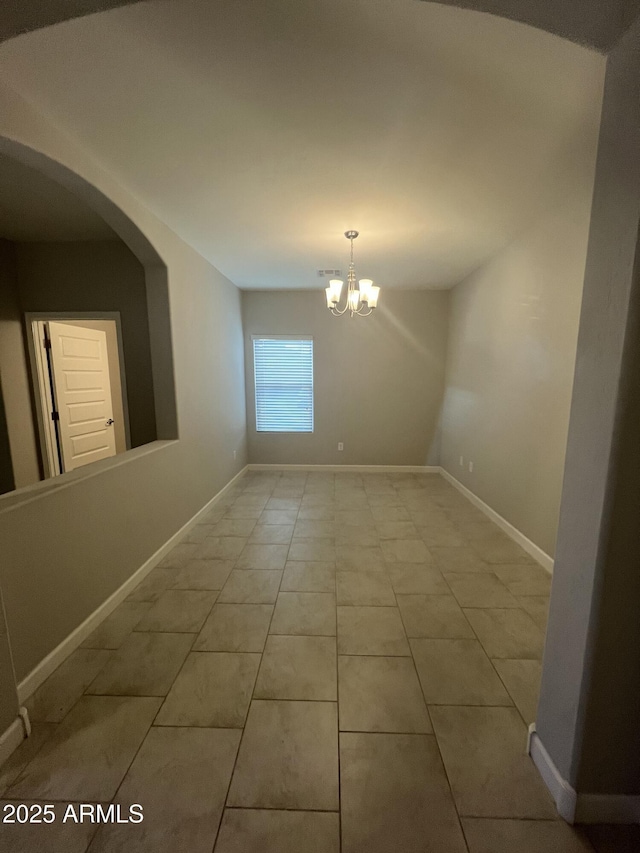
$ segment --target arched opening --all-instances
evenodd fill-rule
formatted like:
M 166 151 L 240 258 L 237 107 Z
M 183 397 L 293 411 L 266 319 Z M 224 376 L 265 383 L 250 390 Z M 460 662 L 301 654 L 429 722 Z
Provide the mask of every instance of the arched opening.
M 2 393 L 0 424 L 0 490 L 4 507 L 32 490 L 46 488 L 113 463 L 113 458 L 177 436 L 173 381 L 166 267 L 149 241 L 121 210 L 90 184 L 59 163 L 5 137 L 0 142 L 0 171 L 4 188 L 0 217 L 0 261 L 3 283 L 0 295 L 0 374 Z

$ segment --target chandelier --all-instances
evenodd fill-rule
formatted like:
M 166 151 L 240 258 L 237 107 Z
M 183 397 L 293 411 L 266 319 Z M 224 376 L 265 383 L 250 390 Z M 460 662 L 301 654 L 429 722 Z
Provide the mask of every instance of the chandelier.
M 346 301 L 343 308 L 338 307 L 340 300 L 343 283 L 341 279 L 330 279 L 329 286 L 325 289 L 327 306 L 334 316 L 341 316 L 348 310 L 352 318 L 355 314 L 368 317 L 377 306 L 380 287 L 374 286 L 371 279 L 361 279 L 356 283 L 353 254 L 353 240 L 358 237 L 359 232 L 354 230 L 345 231 L 345 237 L 350 240 L 350 261 L 348 275 Z

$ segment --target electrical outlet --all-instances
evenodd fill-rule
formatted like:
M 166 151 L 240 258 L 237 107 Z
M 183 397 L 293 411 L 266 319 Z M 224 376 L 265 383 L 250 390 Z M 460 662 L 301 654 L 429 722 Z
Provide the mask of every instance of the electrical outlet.
M 464 465 L 464 461 L 463 456 L 460 456 L 459 459 L 459 465 L 462 467 Z
M 344 449 L 344 444 L 343 442 L 339 442 L 338 445 L 338 451 L 343 451 Z
M 473 463 L 471 460 L 468 465 L 468 468 L 469 472 L 473 472 Z

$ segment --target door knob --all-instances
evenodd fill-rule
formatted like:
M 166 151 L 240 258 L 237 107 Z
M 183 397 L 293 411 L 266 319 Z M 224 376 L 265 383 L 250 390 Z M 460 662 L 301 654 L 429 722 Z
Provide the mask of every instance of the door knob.
M 114 419 L 113 418 L 109 418 L 106 422 L 107 427 L 108 426 L 113 424 L 114 423 Z

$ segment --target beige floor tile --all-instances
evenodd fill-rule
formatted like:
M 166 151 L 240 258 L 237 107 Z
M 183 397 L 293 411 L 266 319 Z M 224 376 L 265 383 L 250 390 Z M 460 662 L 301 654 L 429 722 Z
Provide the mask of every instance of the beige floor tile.
M 431 555 L 423 541 L 420 539 L 386 539 L 381 541 L 381 548 L 385 559 L 387 563 L 433 563 Z
M 441 571 L 446 572 L 462 572 L 466 573 L 475 572 L 485 572 L 490 571 L 489 565 L 482 561 L 474 550 L 468 547 L 431 547 L 430 552 L 436 564 Z
M 337 712 L 335 703 L 254 700 L 251 705 L 228 797 L 228 806 L 286 809 L 338 810 L 338 761 Z
M 114 853 L 134 850 L 138 853 L 176 853 L 183 850 L 192 853 L 210 853 L 215 840 L 242 732 L 232 729 L 154 727 L 149 732 L 123 782 L 114 801 L 126 810 L 133 803 L 144 804 L 144 821 L 139 824 L 110 824 L 100 827 L 90 853 Z
M 275 603 L 282 576 L 282 571 L 242 570 L 233 570 L 218 597 L 218 603 L 249 603 L 266 604 Z
M 56 820 L 52 823 L 3 823 L 0 833 L 0 853 L 63 853 L 84 853 L 97 829 L 97 825 L 89 822 L 76 823 L 71 820 L 63 822 L 67 804 L 57 803 L 37 803 L 31 800 L 20 801 L 29 808 L 29 814 L 42 819 L 42 806 L 53 805 Z M 10 803 L 0 800 L 0 814 L 6 815 L 5 808 Z M 35 807 L 39 807 L 39 812 L 33 812 Z M 19 805 L 14 802 L 12 806 Z
M 175 581 L 176 575 L 176 569 L 156 568 L 151 571 L 125 599 L 125 603 L 136 602 L 154 602 L 161 596 L 164 591 L 172 586 Z
M 334 563 L 309 561 L 305 562 L 290 562 L 286 563 L 281 585 L 281 591 L 311 592 L 322 592 L 335 594 L 336 586 L 336 569 Z
M 298 510 L 301 503 L 301 498 L 270 498 L 264 507 L 266 510 L 287 511 Z
M 471 540 L 470 545 L 476 552 L 481 559 L 490 564 L 515 564 L 519 563 L 528 564 L 535 564 L 533 558 L 512 540 L 505 535 L 498 532 L 496 535 L 490 538 Z
M 494 609 L 465 609 L 464 613 L 474 630 L 489 657 L 494 658 L 527 659 L 541 659 L 544 649 L 544 634 L 523 610 L 510 608 L 506 609 L 496 608 Z
M 396 506 L 379 506 L 371 505 L 371 514 L 377 523 L 386 523 L 402 521 L 412 521 L 409 511 L 406 507 L 400 505 Z
M 514 596 L 549 596 L 551 591 L 551 574 L 540 565 L 533 564 L 529 565 L 493 565 L 493 571 Z
M 281 525 L 273 524 L 259 524 L 254 528 L 249 540 L 248 544 L 289 544 L 293 535 L 294 525 L 290 524 Z
M 386 565 L 382 549 L 377 545 L 371 546 L 351 542 L 336 545 L 336 564 L 338 569 L 342 571 L 386 571 Z
M 340 853 L 340 839 L 339 814 L 332 812 L 317 812 L 240 809 L 226 809 L 220 830 L 215 853 Z
M 239 604 L 217 603 L 204 625 L 193 647 L 193 651 L 217 651 L 262 653 L 274 609 L 272 604 Z
M 316 538 L 325 539 L 333 539 L 335 531 L 335 526 L 333 521 L 319 520 L 304 520 L 298 519 L 294 527 L 293 536 L 294 539 L 312 539 Z
M 247 543 L 248 539 L 244 537 L 227 536 L 223 537 L 209 537 L 199 546 L 195 554 L 195 558 L 202 559 L 237 559 Z
M 260 507 L 264 509 L 269 500 L 269 494 L 254 494 L 245 491 L 236 498 L 234 502 L 234 507 L 245 506 Z M 276 506 L 275 506 L 272 508 L 281 508 Z
M 270 634 L 320 635 L 329 636 L 336 636 L 336 603 L 335 596 L 329 593 L 314 593 L 280 592 L 277 601 L 270 629 Z
M 112 657 L 87 689 L 87 694 L 98 695 L 160 696 L 166 695 L 188 654 L 194 638 L 192 634 L 176 633 L 132 633 L 120 649 L 112 653 Z
M 430 705 L 512 705 L 511 699 L 488 658 L 477 641 L 469 639 L 411 639 L 410 644 L 426 701 Z
M 263 655 L 254 693 L 256 699 L 283 699 L 333 701 L 337 700 L 336 643 L 335 637 L 315 636 L 269 636 Z
M 527 729 L 516 708 L 480 707 L 446 707 L 430 706 L 430 714 L 459 813 L 464 816 L 473 817 L 556 819 L 557 814 L 550 796 L 532 761 L 526 753 Z
M 396 607 L 338 606 L 337 611 L 338 633 L 338 654 L 357 655 L 410 656 L 411 652 L 407 641 L 399 611 Z
M 333 522 L 335 519 L 335 511 L 333 507 L 329 506 L 306 506 L 300 508 L 298 515 L 298 520 L 303 521 L 320 521 Z
M 229 536 L 246 538 L 250 536 L 256 525 L 256 519 L 235 519 L 223 518 L 210 528 L 209 536 L 216 537 L 225 537 Z
M 251 505 L 244 505 L 234 505 L 228 508 L 224 514 L 224 518 L 229 519 L 253 519 L 257 521 L 264 514 L 262 505 L 255 506 Z
M 172 548 L 168 555 L 159 563 L 159 567 L 176 569 L 181 568 L 191 559 L 193 558 L 198 548 L 198 544 L 188 543 L 181 543 Z
M 294 525 L 298 516 L 298 510 L 264 510 L 258 518 L 258 524 L 263 525 Z
M 146 734 L 161 703 L 161 699 L 149 697 L 137 698 L 117 696 L 83 696 L 30 763 L 17 782 L 6 791 L 6 796 L 13 799 L 29 798 L 50 801 L 102 802 L 111 800 Z
M 584 828 L 586 833 L 597 853 L 636 853 L 640 848 L 640 825 L 595 825 Z
M 380 573 L 357 571 L 336 571 L 336 591 L 338 605 L 386 606 L 395 606 L 396 602 L 395 597 L 391 583 L 385 573 Z
M 340 550 L 346 547 L 353 546 L 357 546 L 368 549 L 379 548 L 380 542 L 380 538 L 374 526 L 343 526 L 337 530 L 335 539 L 337 548 L 337 559 L 342 559 L 345 563 L 349 558 L 349 551 L 345 556 L 341 556 Z M 382 560 L 382 555 L 380 551 L 380 560 Z
M 462 823 L 470 853 L 594 853 L 585 834 L 580 828 L 567 826 L 563 821 L 527 820 L 497 820 L 464 818 Z
M 420 594 L 400 595 L 396 596 L 407 636 L 414 638 L 468 638 L 475 639 L 475 635 L 461 609 L 452 595 L 426 595 Z
M 107 662 L 112 653 L 106 650 L 77 649 L 53 672 L 30 698 L 24 703 L 28 711 L 31 721 L 59 723 L 66 715 Z
M 528 613 L 541 630 L 546 633 L 548 617 L 549 605 L 550 600 L 548 596 L 528 596 L 524 597 L 518 597 L 519 606 Z
M 438 853 L 466 853 L 465 843 L 448 786 L 435 738 L 431 735 L 351 733 L 340 734 L 340 758 L 342 817 L 342 853 L 389 853 L 393 851 L 420 851 Z
M 335 515 L 338 529 L 343 529 L 352 526 L 374 528 L 376 522 L 370 509 L 368 508 L 350 510 L 346 509 L 341 511 Z
M 171 588 L 175 589 L 206 590 L 221 590 L 233 569 L 234 560 L 203 560 L 197 559 L 191 561 L 182 569 L 177 572 Z
M 299 540 L 293 541 L 289 549 L 288 560 L 293 561 L 310 561 L 335 562 L 336 558 L 336 551 L 333 538 L 329 539 L 319 539 Z
M 211 534 L 212 524 L 199 523 L 190 529 L 184 536 L 181 541 L 184 544 L 201 544 L 204 539 Z M 223 512 L 221 509 L 221 513 L 220 517 L 222 517 Z
M 432 729 L 413 662 L 409 657 L 340 656 L 338 660 L 339 684 L 339 726 L 341 731 L 397 732 L 410 733 L 431 733 Z
M 493 573 L 457 573 L 445 572 L 444 577 L 461 607 L 466 608 L 516 608 L 520 606 L 515 598 Z
M 171 726 L 203 726 L 221 728 L 241 728 L 244 724 L 260 662 L 260 654 L 214 652 L 191 652 L 174 683 L 156 719 L 156 725 Z
M 218 593 L 209 591 L 170 589 L 164 593 L 136 626 L 136 631 L 197 633 L 201 628 L 215 602 Z
M 536 660 L 513 660 L 503 659 L 492 661 L 506 688 L 527 725 L 536 721 L 536 716 L 542 670 L 541 662 Z
M 235 569 L 245 569 L 278 571 L 283 570 L 287 559 L 289 548 L 289 544 L 248 544 L 241 553 L 235 565 Z
M 312 493 L 305 492 L 300 504 L 300 508 L 306 508 L 322 506 L 333 508 L 335 504 L 335 499 L 333 493 L 329 492 L 320 492 Z
M 419 538 L 417 530 L 412 521 L 398 521 L 396 522 L 381 522 L 377 523 L 376 528 L 380 539 L 415 539 Z
M 152 606 L 152 602 L 137 602 L 123 601 L 83 642 L 79 648 L 112 649 L 119 648 L 145 614 Z
M 57 724 L 32 722 L 31 733 L 30 737 L 24 739 L 20 745 L 0 767 L 0 796 L 2 796 L 8 787 L 16 782 L 22 772 L 56 730 Z
M 464 539 L 453 525 L 424 525 L 417 527 L 418 536 L 424 541 L 428 549 L 432 552 L 434 548 L 453 547 L 465 547 L 468 541 Z
M 449 594 L 449 587 L 440 571 L 431 565 L 411 563 L 389 563 L 388 568 L 388 574 L 395 594 Z

